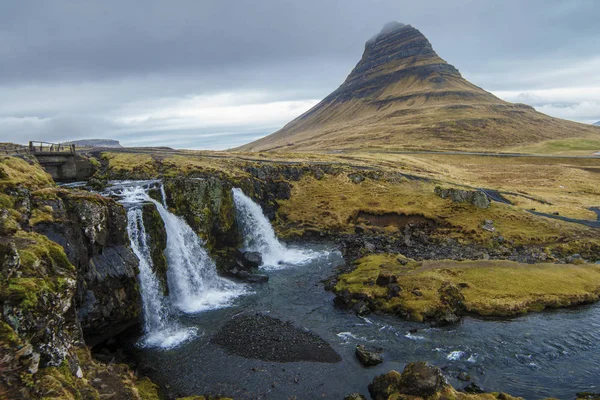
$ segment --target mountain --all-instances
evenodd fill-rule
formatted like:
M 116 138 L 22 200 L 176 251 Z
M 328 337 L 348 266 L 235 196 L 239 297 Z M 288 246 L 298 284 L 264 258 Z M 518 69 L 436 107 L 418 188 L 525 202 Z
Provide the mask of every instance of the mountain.
M 495 150 L 556 139 L 597 136 L 598 131 L 590 126 L 546 116 L 528 105 L 508 103 L 464 79 L 458 70 L 438 56 L 425 36 L 412 26 L 395 22 L 387 25 L 378 35 L 366 42 L 362 58 L 340 87 L 307 112 L 290 122 L 277 132 L 236 149 L 244 151 L 312 151 L 342 149 L 388 149 Z
M 84 139 L 80 140 L 77 140 L 64 143 L 65 144 L 75 144 L 76 146 L 89 147 L 94 147 L 117 148 L 122 148 L 119 141 L 110 139 Z
M 593 124 L 593 125 L 598 126 L 600 126 L 600 121 L 598 121 Z

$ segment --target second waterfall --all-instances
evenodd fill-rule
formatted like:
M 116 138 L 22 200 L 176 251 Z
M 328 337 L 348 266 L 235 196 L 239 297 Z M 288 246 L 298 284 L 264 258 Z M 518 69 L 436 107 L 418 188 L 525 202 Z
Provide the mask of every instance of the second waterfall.
M 236 210 L 236 215 L 237 223 L 241 230 L 244 240 L 244 250 L 262 253 L 263 265 L 266 269 L 278 269 L 283 267 L 288 264 L 302 264 L 327 253 L 314 252 L 313 250 L 289 247 L 279 241 L 276 236 L 271 224 L 263 212 L 260 206 L 238 188 L 232 189 Z

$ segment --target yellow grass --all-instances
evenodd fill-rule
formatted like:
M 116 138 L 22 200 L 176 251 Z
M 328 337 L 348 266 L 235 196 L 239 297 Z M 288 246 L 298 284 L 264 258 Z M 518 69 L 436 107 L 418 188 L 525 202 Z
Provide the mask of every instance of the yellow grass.
M 438 291 L 444 283 L 449 282 L 459 288 L 464 298 L 464 303 L 466 311 L 485 316 L 512 316 L 532 311 L 597 301 L 600 295 L 600 265 L 588 264 L 575 265 L 547 264 L 524 264 L 508 261 L 424 261 L 416 266 L 414 262 L 404 266 L 397 261 L 398 255 L 389 254 L 367 256 L 357 261 L 357 268 L 352 272 L 341 275 L 336 290 L 340 291 L 346 289 L 352 292 L 364 293 L 378 300 L 383 311 L 394 312 L 399 307 L 409 312 L 413 319 L 420 320 L 429 315 L 433 315 L 442 305 Z M 396 276 L 399 284 L 403 289 L 399 297 L 387 299 L 387 289 L 373 284 L 380 273 L 392 274 Z M 421 291 L 422 296 L 414 295 L 413 290 Z

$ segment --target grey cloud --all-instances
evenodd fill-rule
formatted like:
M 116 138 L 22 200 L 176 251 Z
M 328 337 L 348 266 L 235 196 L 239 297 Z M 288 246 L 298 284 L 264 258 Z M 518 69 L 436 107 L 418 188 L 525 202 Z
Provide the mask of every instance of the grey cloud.
M 65 0 L 45 1 L 23 0 L 0 2 L 0 140 L 14 140 L 31 136 L 60 139 L 70 135 L 114 137 L 119 134 L 132 143 L 144 140 L 145 134 L 153 143 L 167 144 L 181 131 L 181 142 L 194 148 L 193 133 L 208 134 L 203 125 L 191 131 L 186 128 L 147 133 L 141 125 L 133 134 L 114 121 L 134 104 L 158 102 L 207 94 L 260 92 L 273 101 L 320 99 L 340 84 L 361 56 L 365 42 L 391 20 L 415 26 L 427 36 L 440 56 L 460 69 L 467 78 L 487 89 L 497 91 L 524 91 L 548 87 L 600 85 L 594 58 L 599 59 L 597 45 L 600 41 L 600 2 L 593 0 L 513 0 L 490 2 L 466 0 L 417 2 L 410 0 L 310 0 L 210 1 L 182 0 L 175 2 L 152 0 L 142 2 L 107 0 L 94 2 Z M 279 126 L 231 126 L 231 132 L 240 132 L 227 140 L 235 145 L 247 140 L 249 131 L 256 135 L 269 133 Z M 554 100 L 550 103 L 538 102 L 540 107 L 562 102 Z M 588 65 L 580 70 L 568 68 Z

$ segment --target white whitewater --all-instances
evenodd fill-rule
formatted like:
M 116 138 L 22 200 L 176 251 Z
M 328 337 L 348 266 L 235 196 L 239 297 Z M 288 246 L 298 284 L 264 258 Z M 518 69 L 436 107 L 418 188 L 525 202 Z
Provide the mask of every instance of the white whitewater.
M 147 243 L 147 234 L 143 223 L 142 212 L 141 208 L 132 208 L 127 212 L 128 222 L 128 233 L 130 238 L 132 250 L 139 259 L 139 277 L 144 323 L 144 336 L 140 343 L 144 346 L 172 348 L 196 335 L 196 328 L 183 328 L 171 317 L 167 300 L 162 293 L 159 282 L 151 268 L 152 262 L 150 255 L 150 249 Z
M 239 227 L 244 238 L 244 250 L 257 252 L 261 253 L 263 260 L 263 268 L 268 269 L 279 269 L 283 267 L 287 264 L 303 264 L 318 256 L 326 254 L 305 249 L 291 248 L 282 243 L 278 240 L 272 227 L 269 221 L 263 213 L 261 207 L 250 198 L 244 194 L 242 190 L 238 188 L 232 189 L 236 211 L 236 220 Z
M 167 207 L 167 203 L 166 194 L 164 189 L 164 185 L 162 184 L 160 184 L 160 190 L 162 201 L 163 206 L 166 207 Z
M 128 228 L 132 249 L 139 260 L 139 277 L 142 299 L 145 335 L 140 343 L 144 346 L 167 348 L 174 347 L 196 335 L 196 328 L 185 328 L 176 321 L 176 308 L 187 313 L 191 313 L 224 307 L 230 305 L 233 299 L 245 293 L 245 287 L 217 276 L 216 267 L 204 248 L 200 239 L 184 220 L 170 213 L 163 205 L 149 197 L 147 193 L 148 186 L 155 182 L 135 182 L 112 189 L 111 193 L 121 197 L 121 202 L 128 207 Z M 165 253 L 168 262 L 167 279 L 170 295 L 166 298 L 162 293 L 159 282 L 152 269 L 152 262 L 142 215 L 141 205 L 148 202 L 154 203 L 163 220 L 167 234 L 167 245 Z
M 169 289 L 174 302 L 181 311 L 192 313 L 229 306 L 234 298 L 246 293 L 244 286 L 240 285 L 218 276 L 215 264 L 206 251 L 199 237 L 183 219 L 167 211 L 165 207 L 154 200 L 150 199 L 156 206 L 164 222 L 167 233 L 167 241 L 166 256 L 168 264 L 167 274 Z

